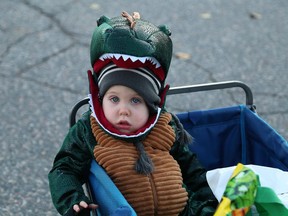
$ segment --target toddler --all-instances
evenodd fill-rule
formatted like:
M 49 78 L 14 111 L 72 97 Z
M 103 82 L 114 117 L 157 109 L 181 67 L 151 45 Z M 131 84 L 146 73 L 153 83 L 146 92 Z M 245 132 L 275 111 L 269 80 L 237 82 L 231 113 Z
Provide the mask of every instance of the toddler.
M 189 150 L 188 145 L 192 143 L 192 138 L 183 128 L 177 117 L 164 108 L 166 93 L 169 88 L 165 83 L 172 56 L 172 43 L 169 29 L 165 26 L 156 26 L 151 23 L 140 18 L 138 12 L 131 15 L 123 11 L 122 16 L 111 18 L 103 16 L 99 19 L 91 41 L 90 53 L 93 72 L 88 71 L 90 91 L 90 110 L 70 129 L 56 157 L 52 168 L 49 174 L 50 189 L 53 203 L 61 215 L 73 215 L 87 209 L 94 209 L 98 207 L 83 193 L 82 184 L 87 182 L 91 161 L 96 160 L 104 169 L 123 195 L 139 216 L 144 215 L 213 215 L 218 203 L 208 185 L 206 179 L 206 172 L 197 159 L 196 155 Z

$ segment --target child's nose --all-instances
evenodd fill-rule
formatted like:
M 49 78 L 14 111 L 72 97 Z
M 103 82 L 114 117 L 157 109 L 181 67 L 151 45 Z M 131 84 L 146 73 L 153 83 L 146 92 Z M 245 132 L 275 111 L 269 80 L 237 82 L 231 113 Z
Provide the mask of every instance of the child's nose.
M 128 116 L 130 112 L 129 108 L 126 104 L 122 104 L 120 108 L 119 112 L 121 116 L 124 115 L 124 116 Z

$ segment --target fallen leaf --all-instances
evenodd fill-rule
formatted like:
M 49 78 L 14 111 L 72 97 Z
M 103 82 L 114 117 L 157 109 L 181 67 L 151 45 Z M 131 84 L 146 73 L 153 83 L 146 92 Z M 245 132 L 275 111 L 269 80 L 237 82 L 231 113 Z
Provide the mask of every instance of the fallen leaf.
M 205 12 L 207 13 L 204 13 L 200 14 L 200 17 L 204 19 L 211 19 L 212 16 L 211 13 Z
M 95 3 L 94 3 L 90 5 L 90 8 L 94 10 L 96 10 L 100 8 L 100 5 Z
M 251 19 L 261 19 L 262 17 L 263 16 L 259 13 L 255 12 L 251 12 L 249 16 L 250 16 Z
M 175 54 L 176 58 L 181 59 L 190 59 L 191 57 L 192 56 L 188 53 L 180 52 L 178 52 Z

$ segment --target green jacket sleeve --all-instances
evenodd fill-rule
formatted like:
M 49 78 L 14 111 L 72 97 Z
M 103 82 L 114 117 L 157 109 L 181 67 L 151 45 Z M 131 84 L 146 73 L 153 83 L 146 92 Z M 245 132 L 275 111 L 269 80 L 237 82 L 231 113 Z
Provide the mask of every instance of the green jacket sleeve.
M 51 170 L 48 175 L 50 191 L 53 203 L 58 211 L 61 215 L 65 214 L 74 204 L 78 203 L 83 200 L 90 204 L 91 202 L 85 195 L 82 186 L 87 180 L 88 175 L 92 157 L 93 147 L 93 143 L 95 146 L 95 141 L 92 136 L 91 131 L 88 126 L 89 122 L 88 113 L 86 119 L 82 119 L 77 122 L 69 131 L 65 139 L 61 148 L 57 154 L 54 161 L 53 166 Z
M 184 210 L 180 215 L 183 216 L 204 216 L 213 215 L 217 207 L 218 202 L 208 184 L 206 177 L 206 171 L 204 167 L 200 163 L 197 158 L 196 154 L 190 151 L 187 144 L 181 143 L 182 138 L 179 137 L 179 134 L 183 133 L 178 131 L 183 129 L 176 126 L 172 122 L 173 127 L 175 128 L 176 134 L 176 141 L 172 147 L 170 153 L 178 163 L 181 169 L 182 174 L 183 178 L 184 187 L 186 187 L 189 196 L 187 204 Z

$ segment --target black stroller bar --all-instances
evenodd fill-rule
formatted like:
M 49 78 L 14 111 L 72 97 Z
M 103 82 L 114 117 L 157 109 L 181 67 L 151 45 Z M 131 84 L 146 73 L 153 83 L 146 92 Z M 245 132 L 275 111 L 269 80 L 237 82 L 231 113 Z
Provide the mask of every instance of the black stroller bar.
M 178 94 L 192 92 L 206 91 L 213 90 L 225 89 L 230 88 L 239 87 L 243 89 L 245 93 L 246 97 L 246 105 L 250 107 L 251 106 L 253 106 L 253 95 L 251 90 L 249 86 L 248 86 L 244 83 L 240 81 L 225 81 L 223 82 L 218 82 L 203 84 L 190 85 L 186 86 L 174 87 L 170 88 L 167 94 L 168 95 Z

